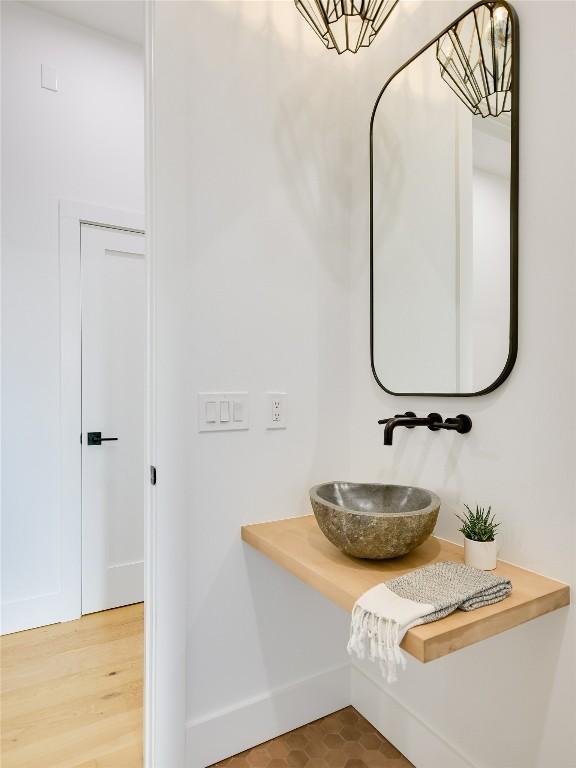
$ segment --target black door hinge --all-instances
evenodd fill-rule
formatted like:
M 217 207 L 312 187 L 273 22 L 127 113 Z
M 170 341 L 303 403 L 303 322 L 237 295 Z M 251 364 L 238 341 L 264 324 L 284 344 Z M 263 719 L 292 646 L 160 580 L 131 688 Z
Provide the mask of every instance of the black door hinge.
M 156 485 L 156 474 L 157 474 L 155 466 L 150 466 L 150 481 L 151 485 Z

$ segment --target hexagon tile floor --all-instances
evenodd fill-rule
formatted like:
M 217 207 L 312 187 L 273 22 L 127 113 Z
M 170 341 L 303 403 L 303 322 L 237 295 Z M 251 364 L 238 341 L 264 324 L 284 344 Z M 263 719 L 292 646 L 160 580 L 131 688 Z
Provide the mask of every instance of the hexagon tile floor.
M 414 768 L 412 764 L 369 723 L 352 708 L 349 707 L 216 764 L 211 768 Z

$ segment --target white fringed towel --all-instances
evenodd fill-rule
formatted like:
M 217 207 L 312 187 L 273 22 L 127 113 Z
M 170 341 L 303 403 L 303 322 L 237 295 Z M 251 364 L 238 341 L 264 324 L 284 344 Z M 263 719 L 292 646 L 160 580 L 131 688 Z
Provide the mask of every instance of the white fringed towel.
M 366 658 L 379 663 L 383 675 L 389 683 L 396 681 L 398 667 L 405 669 L 406 661 L 400 646 L 403 637 L 411 627 L 440 619 L 457 609 L 468 611 L 503 600 L 510 594 L 512 587 L 511 580 L 460 563 L 442 562 L 423 567 L 397 578 L 373 587 L 360 597 L 353 607 L 348 653 L 361 659 Z

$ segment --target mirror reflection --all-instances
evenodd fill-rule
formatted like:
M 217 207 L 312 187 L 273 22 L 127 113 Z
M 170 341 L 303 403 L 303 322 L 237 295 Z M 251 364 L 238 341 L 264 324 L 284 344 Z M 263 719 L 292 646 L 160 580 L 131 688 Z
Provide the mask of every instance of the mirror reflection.
M 471 394 L 494 388 L 508 373 L 514 362 L 516 335 L 514 232 L 516 217 L 514 154 L 517 150 L 512 83 L 512 15 L 504 5 L 490 4 L 476 8 L 400 70 L 383 89 L 374 111 L 371 138 L 372 168 L 372 355 L 375 377 L 384 388 L 394 393 Z

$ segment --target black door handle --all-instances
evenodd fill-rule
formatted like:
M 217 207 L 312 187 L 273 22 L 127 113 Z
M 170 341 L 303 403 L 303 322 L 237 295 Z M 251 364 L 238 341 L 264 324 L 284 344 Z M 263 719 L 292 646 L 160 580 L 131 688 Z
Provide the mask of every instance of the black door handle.
M 102 442 L 109 441 L 116 441 L 119 439 L 116 437 L 103 438 L 101 435 L 101 432 L 87 432 L 88 444 L 89 446 L 94 445 L 101 445 Z

